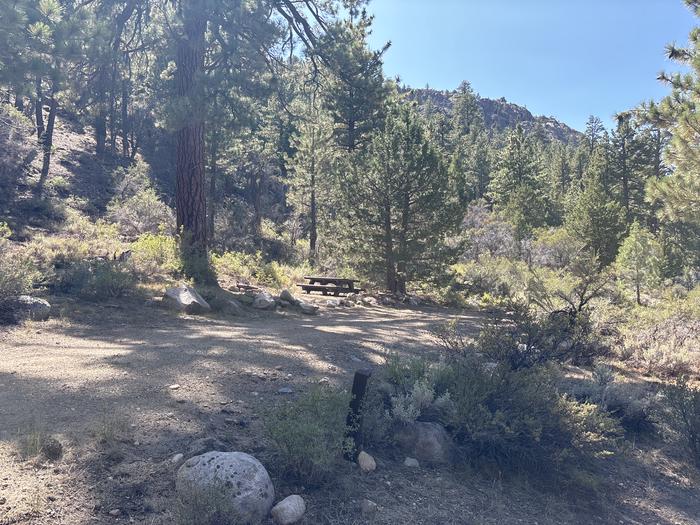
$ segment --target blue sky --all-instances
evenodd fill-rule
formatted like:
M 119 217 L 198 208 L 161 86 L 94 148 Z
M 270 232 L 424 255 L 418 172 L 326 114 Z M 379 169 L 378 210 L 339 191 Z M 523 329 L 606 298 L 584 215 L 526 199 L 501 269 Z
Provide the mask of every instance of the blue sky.
M 403 83 L 415 87 L 430 86 L 437 89 L 455 89 L 462 79 L 468 80 L 480 95 L 491 98 L 502 97 L 526 107 L 535 114 L 553 116 L 577 129 L 583 129 L 588 116 L 594 113 L 610 125 L 613 113 L 632 107 L 645 100 L 662 97 L 668 90 L 655 79 L 659 71 L 678 69 L 664 56 L 664 46 L 671 42 L 684 43 L 696 20 L 681 0 L 372 0 L 368 10 L 376 15 L 370 44 L 375 48 L 390 40 L 392 45 L 385 57 L 385 73 L 391 77 L 399 75 Z

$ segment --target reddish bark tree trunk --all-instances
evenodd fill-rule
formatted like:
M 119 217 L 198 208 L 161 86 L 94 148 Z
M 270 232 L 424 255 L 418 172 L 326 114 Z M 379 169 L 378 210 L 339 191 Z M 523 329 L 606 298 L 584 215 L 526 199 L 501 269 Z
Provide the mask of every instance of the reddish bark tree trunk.
M 206 18 L 202 0 L 182 3 L 183 34 L 178 44 L 176 58 L 176 88 L 179 101 L 186 107 L 186 116 L 176 134 L 176 208 L 177 228 L 182 234 L 183 252 L 186 257 L 205 258 L 207 249 L 207 226 L 205 184 L 205 144 L 203 111 L 200 109 L 203 104 L 200 78 L 203 66 L 205 43 Z

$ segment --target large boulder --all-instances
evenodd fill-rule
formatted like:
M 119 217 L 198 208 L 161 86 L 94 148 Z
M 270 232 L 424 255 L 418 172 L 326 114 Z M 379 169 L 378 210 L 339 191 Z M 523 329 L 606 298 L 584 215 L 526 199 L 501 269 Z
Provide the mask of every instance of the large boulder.
M 163 297 L 163 304 L 177 310 L 192 314 L 196 314 L 210 311 L 211 307 L 207 302 L 194 288 L 185 285 L 167 289 Z
M 453 446 L 451 439 L 443 426 L 437 423 L 416 421 L 407 425 L 402 425 L 395 430 L 394 437 L 395 441 L 405 454 L 427 464 L 449 464 L 452 458 Z
M 265 292 L 259 292 L 255 297 L 252 306 L 257 309 L 265 310 L 274 308 L 276 304 L 275 300 L 269 293 Z
M 214 508 L 231 523 L 250 525 L 261 523 L 268 515 L 274 500 L 274 486 L 264 466 L 256 458 L 241 452 L 209 452 L 202 455 L 191 458 L 180 467 L 177 473 L 176 488 L 179 499 L 187 515 L 206 515 Z
M 47 320 L 50 314 L 51 306 L 48 302 L 42 299 L 26 295 L 20 295 L 7 298 L 0 303 L 0 321 L 4 321 L 10 323 L 20 323 L 26 320 L 43 321 Z

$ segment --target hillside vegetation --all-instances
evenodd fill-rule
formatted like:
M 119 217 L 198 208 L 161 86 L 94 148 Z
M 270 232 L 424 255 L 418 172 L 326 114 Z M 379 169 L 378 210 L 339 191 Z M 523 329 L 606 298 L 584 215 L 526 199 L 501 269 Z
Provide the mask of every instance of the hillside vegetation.
M 668 55 L 689 67 L 688 75 L 661 75 L 671 91 L 665 99 L 620 111 L 611 130 L 593 115 L 581 132 L 506 101 L 481 98 L 465 80 L 454 92 L 410 88 L 384 77 L 383 58 L 389 46 L 372 50 L 367 43 L 373 22 L 362 1 L 270 0 L 253 1 L 0 0 L 0 356 L 0 383 L 12 386 L 0 398 L 10 421 L 0 425 L 0 461 L 16 479 L 0 479 L 0 523 L 125 522 L 213 525 L 240 523 L 511 523 L 541 519 L 543 523 L 637 522 L 695 523 L 700 512 L 700 181 L 698 94 L 700 90 L 700 45 L 694 30 L 686 48 L 669 46 Z M 295 297 L 295 286 L 311 274 L 356 280 L 363 290 L 343 298 Z M 64 491 L 58 511 L 27 496 L 53 475 Z M 348 416 L 352 371 L 372 365 L 367 391 Z M 285 522 L 271 506 L 283 495 L 302 496 L 299 519 Z M 484 494 L 495 485 L 504 501 L 533 502 L 533 511 L 500 507 L 484 512 Z M 228 478 L 206 471 L 202 455 L 213 453 Z M 86 495 L 92 482 L 98 487 L 91 504 Z M 240 499 L 252 478 L 251 501 Z M 442 488 L 455 498 L 442 507 Z M 700 1 L 685 1 L 700 17 Z M 133 392 L 117 384 L 123 375 Z M 105 417 L 113 409 L 123 422 Z

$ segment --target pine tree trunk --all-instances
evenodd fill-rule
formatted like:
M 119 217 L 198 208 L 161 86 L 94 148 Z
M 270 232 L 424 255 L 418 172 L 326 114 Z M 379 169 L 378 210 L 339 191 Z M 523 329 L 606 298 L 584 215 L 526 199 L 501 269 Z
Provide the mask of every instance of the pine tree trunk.
M 129 158 L 129 136 L 130 124 L 128 111 L 129 99 L 129 80 L 125 78 L 122 81 L 121 106 L 121 128 L 122 150 L 122 156 L 125 158 Z
M 642 304 L 641 299 L 641 295 L 640 284 L 638 280 L 635 284 L 636 297 L 636 301 L 639 306 L 643 305 Z
M 37 134 L 37 138 L 40 142 L 45 130 L 43 114 L 43 97 L 42 80 L 40 76 L 37 76 L 35 80 L 36 99 L 35 100 L 35 118 Z
M 115 62 L 112 68 L 110 86 L 111 86 L 109 100 L 109 136 L 110 150 L 113 154 L 116 149 L 116 101 L 115 90 L 117 74 L 117 66 Z
M 218 152 L 218 141 L 215 134 L 211 144 L 210 153 L 210 176 L 209 199 L 209 204 L 207 208 L 208 214 L 208 233 L 213 236 L 215 222 L 217 195 L 218 163 L 217 164 Z
M 397 293 L 397 279 L 393 243 L 393 235 L 391 223 L 391 208 L 389 203 L 385 201 L 384 210 L 384 252 L 387 290 L 393 293 Z
M 44 187 L 49 174 L 51 158 L 54 126 L 58 105 L 52 91 L 49 101 L 49 111 L 46 128 L 40 139 L 43 153 L 42 167 L 39 181 L 34 191 L 36 197 L 39 198 L 42 196 Z
M 19 88 L 18 87 L 15 91 L 14 99 L 15 97 L 14 105 L 15 109 L 16 109 L 20 112 L 24 113 L 24 98 Z
M 312 154 L 311 165 L 311 169 L 310 188 L 311 192 L 310 199 L 310 225 L 309 240 L 310 262 L 313 266 L 317 261 L 317 211 L 316 188 L 316 176 L 315 171 L 316 167 L 315 158 Z M 312 145 L 315 155 L 315 136 Z
M 97 108 L 94 123 L 96 150 L 96 154 L 100 157 L 104 156 L 106 146 L 107 122 L 106 93 L 107 88 L 106 81 L 106 76 L 105 65 L 99 67 L 97 75 L 97 82 L 96 91 L 97 89 L 96 104 Z
M 177 228 L 182 234 L 183 252 L 186 258 L 206 259 L 207 250 L 207 227 L 205 186 L 205 149 L 204 120 L 200 107 L 203 103 L 201 96 L 201 75 L 204 57 L 206 21 L 203 0 L 197 0 L 190 2 L 183 2 L 182 8 L 183 27 L 184 33 L 178 42 L 176 56 L 176 88 L 178 97 L 187 105 L 188 113 L 182 126 L 176 133 L 176 206 Z

